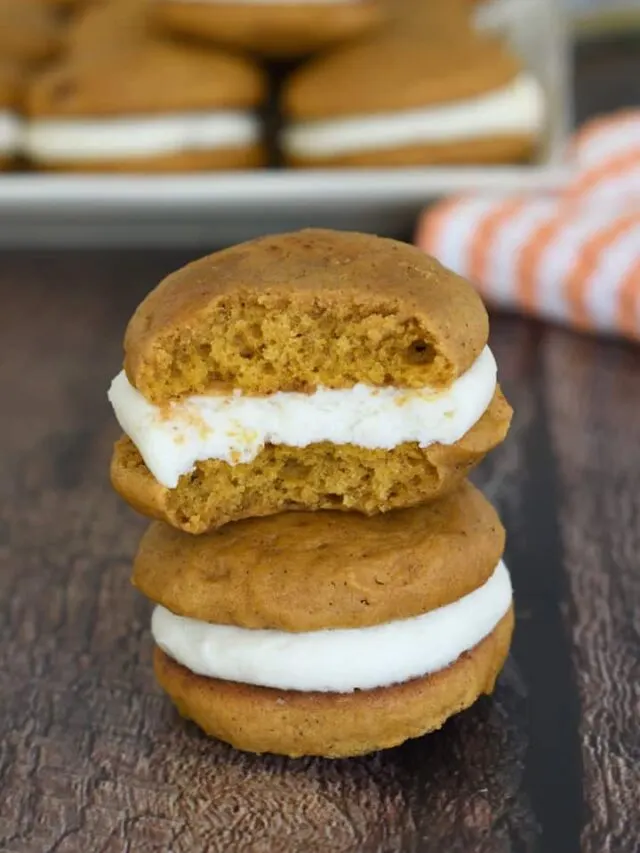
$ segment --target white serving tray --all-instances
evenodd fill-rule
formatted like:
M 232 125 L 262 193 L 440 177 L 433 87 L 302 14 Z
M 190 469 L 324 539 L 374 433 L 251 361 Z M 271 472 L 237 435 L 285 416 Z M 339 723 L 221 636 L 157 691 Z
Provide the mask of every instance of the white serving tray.
M 502 30 L 543 84 L 549 103 L 548 129 L 538 162 L 530 166 L 308 171 L 273 170 L 164 176 L 135 176 L 9 174 L 0 178 L 0 246 L 219 246 L 261 234 L 313 225 L 366 231 L 393 236 L 409 236 L 421 207 L 444 195 L 473 191 L 500 192 L 558 189 L 568 177 L 562 158 L 572 121 L 570 46 L 557 0 L 497 0 L 488 7 L 484 25 Z

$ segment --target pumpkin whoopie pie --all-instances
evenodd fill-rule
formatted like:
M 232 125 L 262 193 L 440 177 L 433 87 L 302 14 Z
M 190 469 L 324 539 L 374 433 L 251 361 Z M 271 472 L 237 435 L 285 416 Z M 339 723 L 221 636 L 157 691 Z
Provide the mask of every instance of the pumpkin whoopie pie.
M 179 172 L 253 168 L 264 164 L 266 157 L 257 110 L 266 95 L 265 73 L 250 59 L 223 51 L 201 49 L 150 36 L 142 27 L 130 33 L 126 26 L 128 18 L 110 17 L 109 9 L 91 11 L 76 32 L 71 28 L 66 58 L 39 76 L 30 87 L 26 105 L 28 120 L 25 137 L 25 154 L 40 168 L 52 170 L 102 172 Z M 104 40 L 94 41 L 95 25 L 104 19 L 109 22 Z M 132 22 L 141 5 L 137 1 L 132 9 Z
M 506 435 L 512 413 L 497 384 L 495 362 L 487 346 L 488 322 L 483 305 L 469 284 L 413 247 L 369 235 L 310 229 L 251 241 L 202 259 L 169 276 L 137 308 L 126 332 L 124 369 L 113 382 L 108 395 L 126 435 L 116 444 L 111 470 L 114 486 L 132 506 L 155 518 L 142 539 L 134 564 L 133 584 L 156 605 L 152 619 L 155 675 L 180 712 L 210 734 L 247 752 L 346 757 L 392 747 L 437 728 L 492 689 L 508 653 L 514 621 L 511 580 L 502 558 L 506 536 L 495 510 L 463 475 Z
M 369 515 L 431 501 L 455 487 L 481 458 L 505 438 L 512 413 L 497 384 L 495 361 L 487 345 L 488 321 L 482 302 L 470 285 L 415 248 L 395 241 L 356 233 L 308 230 L 255 240 L 204 258 L 167 277 L 140 305 L 129 324 L 125 340 L 125 364 L 108 393 L 125 435 L 116 445 L 111 470 L 114 487 L 136 509 L 186 531 L 200 534 L 232 521 L 291 510 L 355 510 Z
M 291 75 L 283 90 L 283 110 L 288 120 L 281 137 L 282 150 L 289 165 L 304 167 L 369 167 L 508 163 L 529 160 L 537 149 L 544 123 L 545 107 L 541 84 L 497 38 L 477 33 L 471 26 L 451 27 L 450 17 L 432 13 L 429 25 L 401 26 L 313 59 Z
M 135 563 L 133 581 L 143 593 L 157 603 L 152 622 L 156 675 L 181 712 L 209 733 L 243 750 L 290 755 L 350 756 L 393 746 L 440 727 L 448 717 L 471 705 L 482 693 L 490 693 L 508 652 L 513 622 L 511 583 L 502 559 L 505 533 L 493 508 L 473 486 L 466 484 L 438 502 L 372 517 L 351 513 L 288 513 L 234 523 L 204 536 L 193 537 L 156 521 L 143 537 Z

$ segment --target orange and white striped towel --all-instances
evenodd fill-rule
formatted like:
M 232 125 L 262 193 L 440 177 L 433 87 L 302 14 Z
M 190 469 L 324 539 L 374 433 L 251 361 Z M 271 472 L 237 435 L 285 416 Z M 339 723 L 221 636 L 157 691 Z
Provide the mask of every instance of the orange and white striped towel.
M 576 176 L 563 193 L 553 196 L 470 197 L 443 201 L 421 216 L 416 237 L 417 244 L 451 268 L 472 280 L 489 303 L 575 326 L 581 329 L 621 335 L 640 341 L 640 110 L 594 121 L 577 134 L 570 151 L 577 164 Z
M 577 165 L 577 176 L 569 185 L 564 196 L 567 201 L 575 201 L 583 205 L 600 205 L 604 204 L 618 208 L 625 206 L 640 205 L 640 110 L 626 110 L 588 122 L 575 136 L 570 149 L 570 155 Z

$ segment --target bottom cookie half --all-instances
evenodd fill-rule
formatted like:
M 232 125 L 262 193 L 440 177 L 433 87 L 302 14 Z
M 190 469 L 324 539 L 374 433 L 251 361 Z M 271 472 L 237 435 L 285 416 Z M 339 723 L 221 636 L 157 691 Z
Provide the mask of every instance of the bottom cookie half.
M 238 148 L 213 149 L 209 151 L 186 151 L 170 154 L 131 158 L 86 160 L 46 162 L 38 162 L 38 168 L 48 171 L 80 172 L 143 173 L 200 172 L 206 171 L 239 170 L 258 168 L 266 165 L 267 154 L 261 145 Z
M 534 157 L 537 144 L 534 135 L 514 135 L 501 137 L 455 141 L 445 144 L 420 144 L 331 156 L 319 157 L 305 157 L 288 155 L 287 160 L 290 166 L 301 168 L 362 167 L 374 167 L 484 165 L 528 162 Z
M 512 607 L 489 636 L 446 669 L 422 678 L 385 688 L 341 694 L 283 691 L 202 677 L 194 674 L 156 648 L 154 663 L 157 680 L 176 705 L 181 715 L 192 720 L 207 733 L 242 750 L 257 753 L 273 753 L 296 757 L 312 755 L 334 758 L 354 756 L 395 746 L 441 727 L 448 718 L 472 705 L 481 695 L 491 693 L 508 654 L 514 623 L 514 615 Z

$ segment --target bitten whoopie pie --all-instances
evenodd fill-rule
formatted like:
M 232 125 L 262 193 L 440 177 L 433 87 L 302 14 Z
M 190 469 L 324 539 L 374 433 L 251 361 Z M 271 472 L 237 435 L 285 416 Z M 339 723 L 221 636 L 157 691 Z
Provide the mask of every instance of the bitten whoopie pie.
M 139 305 L 126 332 L 124 369 L 115 379 L 108 395 L 126 436 L 116 444 L 111 471 L 114 487 L 136 509 L 191 533 L 203 533 L 231 521 L 292 510 L 353 510 L 368 514 L 417 505 L 447 493 L 506 435 L 512 413 L 497 384 L 495 360 L 487 346 L 488 324 L 484 305 L 470 285 L 412 246 L 364 234 L 309 230 L 251 241 L 204 258 L 171 275 Z

